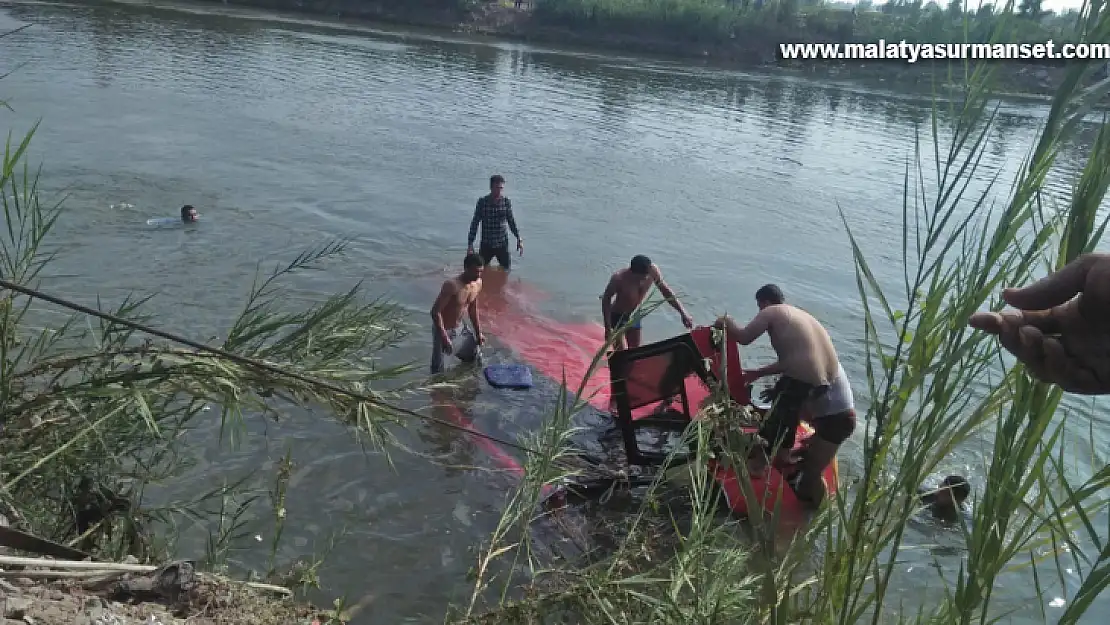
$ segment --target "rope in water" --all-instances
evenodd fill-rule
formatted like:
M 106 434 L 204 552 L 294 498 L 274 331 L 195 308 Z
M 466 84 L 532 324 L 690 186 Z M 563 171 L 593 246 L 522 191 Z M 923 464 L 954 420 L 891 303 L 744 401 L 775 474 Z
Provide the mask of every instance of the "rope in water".
M 91 308 L 24 286 L 0 278 L 0 286 L 50 303 L 95 317 L 180 344 L 247 366 L 252 367 L 322 388 L 361 401 L 375 405 L 391 412 L 426 421 L 509 447 L 531 455 L 543 455 L 538 451 L 526 446 L 475 430 L 432 416 L 420 413 L 372 396 L 345 388 L 330 382 L 313 378 L 287 369 L 210 346 L 118 316 Z

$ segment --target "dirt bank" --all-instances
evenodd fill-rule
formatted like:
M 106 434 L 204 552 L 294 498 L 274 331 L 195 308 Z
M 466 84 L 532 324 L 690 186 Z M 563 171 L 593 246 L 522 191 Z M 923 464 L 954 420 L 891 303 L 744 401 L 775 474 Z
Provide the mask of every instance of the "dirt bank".
M 174 563 L 153 574 L 112 575 L 90 578 L 87 573 L 80 579 L 44 580 L 26 571 L 5 571 L 0 582 L 0 622 L 5 625 L 324 625 L 341 621 L 330 621 L 326 613 L 273 592 L 251 588 L 240 583 L 195 576 L 189 564 Z

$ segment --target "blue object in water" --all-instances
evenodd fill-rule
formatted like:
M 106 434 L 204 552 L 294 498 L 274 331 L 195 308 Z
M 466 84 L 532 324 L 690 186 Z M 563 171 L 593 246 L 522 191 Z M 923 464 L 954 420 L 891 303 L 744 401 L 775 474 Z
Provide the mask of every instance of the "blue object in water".
M 499 388 L 526 389 L 533 387 L 532 373 L 527 365 L 519 364 L 497 364 L 488 366 L 483 370 L 488 383 L 492 386 Z

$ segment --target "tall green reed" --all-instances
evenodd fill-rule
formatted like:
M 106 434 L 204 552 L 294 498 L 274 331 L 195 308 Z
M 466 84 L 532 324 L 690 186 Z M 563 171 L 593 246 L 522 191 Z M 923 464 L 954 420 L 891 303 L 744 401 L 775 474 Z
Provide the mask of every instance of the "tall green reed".
M 1056 94 L 1038 139 L 999 206 L 992 198 L 1002 190 L 997 177 L 984 176 L 979 166 L 997 109 L 993 89 L 996 67 L 968 64 L 963 99 L 934 107 L 928 142 L 918 141 L 905 171 L 901 239 L 903 273 L 900 287 L 881 284 L 845 217 L 863 314 L 867 413 L 862 417 L 863 458 L 861 476 L 825 503 L 803 532 L 784 538 L 774 519 L 753 518 L 746 536 L 714 513 L 719 501 L 706 493 L 707 478 L 697 469 L 711 453 L 705 423 L 697 421 L 687 433 L 700 461 L 691 464 L 689 503 L 671 534 L 670 549 L 658 552 L 645 532 L 628 531 L 613 554 L 580 570 L 562 564 L 555 589 L 501 590 L 500 603 L 479 616 L 470 610 L 471 622 L 511 623 L 540 622 L 559 612 L 581 623 L 746 622 L 990 622 L 1008 609 L 993 593 L 1003 575 L 1025 574 L 1040 597 L 1046 591 L 1040 565 L 1054 563 L 1060 572 L 1069 551 L 1083 581 L 1060 622 L 1075 622 L 1110 581 L 1110 545 L 1094 520 L 1106 516 L 1107 501 L 1098 493 L 1110 484 L 1110 469 L 1081 480 L 1065 470 L 1064 428 L 1076 423 L 1059 412 L 1062 392 L 1028 377 L 1020 364 L 1006 363 L 994 339 L 969 330 L 967 320 L 977 309 L 1001 307 L 1000 288 L 1029 281 L 1040 267 L 1053 269 L 1094 248 L 1107 226 L 1099 212 L 1108 186 L 1110 141 L 1103 126 L 1076 181 L 1066 210 L 1053 211 L 1045 183 L 1059 153 L 1110 86 L 1107 80 L 1091 82 L 1094 65 L 1074 64 Z M 977 439 L 988 444 L 986 470 L 962 532 L 965 545 L 959 568 L 940 572 L 944 592 L 926 598 L 897 596 L 898 564 L 908 548 L 906 528 L 920 509 L 916 490 L 956 452 Z M 1102 0 L 1084 4 L 1076 36 L 1084 41 L 1105 41 L 1110 17 Z M 723 456 L 743 459 L 746 444 L 725 439 Z M 531 509 L 512 505 L 508 514 L 521 519 Z M 636 518 L 659 516 L 646 502 Z M 660 481 L 648 492 L 647 503 L 666 487 Z M 927 167 L 922 144 L 931 145 L 933 165 Z

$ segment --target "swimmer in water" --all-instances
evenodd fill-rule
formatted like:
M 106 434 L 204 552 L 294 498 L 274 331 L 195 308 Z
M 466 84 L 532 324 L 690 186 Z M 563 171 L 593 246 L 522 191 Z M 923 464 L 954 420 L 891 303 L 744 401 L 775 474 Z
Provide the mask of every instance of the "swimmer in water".
M 970 486 L 965 477 L 958 475 L 948 475 L 937 489 L 918 488 L 918 496 L 923 504 L 927 506 L 935 517 L 942 520 L 951 522 L 957 520 L 965 501 L 970 494 Z
M 195 223 L 198 219 L 198 214 L 196 209 L 191 205 L 186 205 L 181 208 L 181 218 L 183 223 Z

